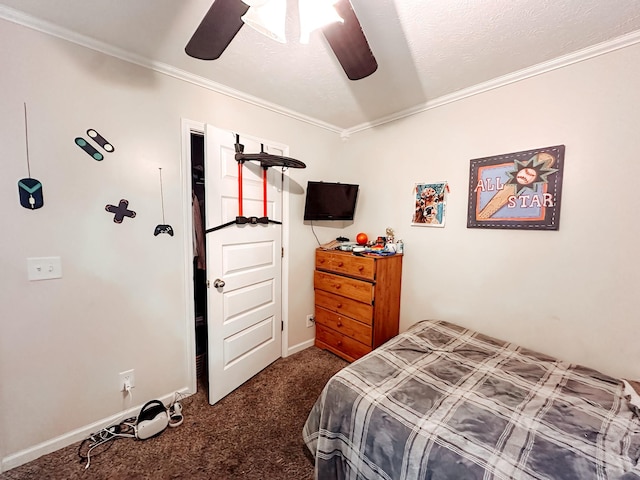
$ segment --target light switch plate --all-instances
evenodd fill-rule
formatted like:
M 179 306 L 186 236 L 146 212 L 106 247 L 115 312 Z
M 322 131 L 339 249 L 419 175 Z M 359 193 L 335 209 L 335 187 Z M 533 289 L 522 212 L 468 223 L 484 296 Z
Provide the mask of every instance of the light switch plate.
M 44 280 L 60 278 L 62 277 L 61 264 L 61 257 L 32 257 L 27 259 L 28 279 L 32 281 L 39 280 Z

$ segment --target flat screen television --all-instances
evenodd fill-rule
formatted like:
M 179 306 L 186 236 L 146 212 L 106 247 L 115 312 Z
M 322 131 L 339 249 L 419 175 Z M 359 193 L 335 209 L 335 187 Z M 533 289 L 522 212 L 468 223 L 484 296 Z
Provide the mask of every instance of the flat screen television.
M 304 220 L 353 220 L 354 216 L 359 186 L 351 184 L 309 181 L 307 185 L 304 215 Z

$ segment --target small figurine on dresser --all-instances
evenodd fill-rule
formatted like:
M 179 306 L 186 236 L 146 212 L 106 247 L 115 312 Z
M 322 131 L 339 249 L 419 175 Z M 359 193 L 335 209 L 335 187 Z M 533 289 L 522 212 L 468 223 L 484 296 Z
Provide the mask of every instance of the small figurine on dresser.
M 389 243 L 395 243 L 395 236 L 394 231 L 392 228 L 388 227 L 386 230 L 386 242 Z
M 386 230 L 386 238 L 385 251 L 388 252 L 393 253 L 397 253 L 398 251 L 395 239 L 395 234 L 393 229 L 389 227 Z

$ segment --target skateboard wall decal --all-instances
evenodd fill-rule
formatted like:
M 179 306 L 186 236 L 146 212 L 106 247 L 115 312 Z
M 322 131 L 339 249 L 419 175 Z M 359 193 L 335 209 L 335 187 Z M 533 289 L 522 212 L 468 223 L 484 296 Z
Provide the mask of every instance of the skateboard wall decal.
M 75 144 L 77 145 L 96 161 L 101 161 L 104 159 L 104 155 L 95 148 L 95 147 L 82 137 L 76 137 L 74 140 Z M 114 146 L 110 143 L 94 129 L 88 129 L 86 133 L 92 139 L 106 152 L 111 153 L 115 150 Z

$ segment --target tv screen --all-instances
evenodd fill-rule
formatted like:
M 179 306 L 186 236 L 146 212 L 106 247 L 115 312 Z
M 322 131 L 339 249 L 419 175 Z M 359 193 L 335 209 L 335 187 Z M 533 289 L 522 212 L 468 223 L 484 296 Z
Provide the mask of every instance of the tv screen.
M 354 216 L 359 185 L 338 183 L 309 181 L 307 185 L 304 215 L 304 220 L 353 220 Z

